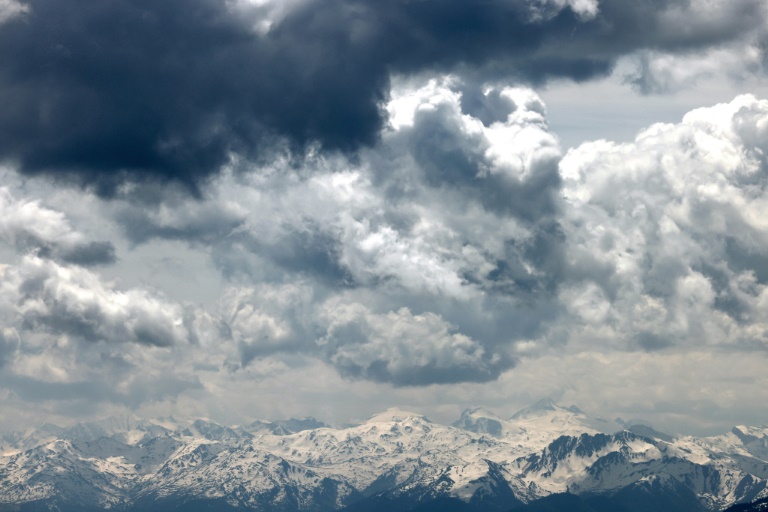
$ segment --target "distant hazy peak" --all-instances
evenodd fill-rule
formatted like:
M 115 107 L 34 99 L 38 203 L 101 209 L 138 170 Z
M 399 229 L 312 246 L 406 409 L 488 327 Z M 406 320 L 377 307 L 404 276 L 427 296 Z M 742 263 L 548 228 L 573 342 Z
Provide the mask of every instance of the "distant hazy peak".
M 374 415 L 364 422 L 367 424 L 371 423 L 402 422 L 411 419 L 416 419 L 421 421 L 430 422 L 430 420 L 425 416 L 421 414 L 409 411 L 400 410 L 395 408 L 393 408 Z
M 284 420 L 257 420 L 244 427 L 243 430 L 254 433 L 259 432 L 268 432 L 275 435 L 288 435 L 308 430 L 312 430 L 322 428 L 331 428 L 331 425 L 320 421 L 311 416 L 299 418 L 291 418 Z
M 502 418 L 492 411 L 482 406 L 467 408 L 462 412 L 461 417 L 488 418 L 488 419 L 501 420 Z
M 741 442 L 745 445 L 760 440 L 763 436 L 760 431 L 756 428 L 739 425 L 732 428 L 731 432 L 738 437 Z
M 453 423 L 452 426 L 477 433 L 488 434 L 497 437 L 501 435 L 503 431 L 503 426 L 504 420 L 492 412 L 481 407 L 475 407 L 463 411 L 460 419 Z
M 582 413 L 577 407 L 573 406 L 570 408 L 563 407 L 555 403 L 552 399 L 547 397 L 525 408 L 520 410 L 513 415 L 511 419 L 515 420 L 527 418 L 533 416 L 538 416 L 546 412 L 560 410 L 576 413 Z

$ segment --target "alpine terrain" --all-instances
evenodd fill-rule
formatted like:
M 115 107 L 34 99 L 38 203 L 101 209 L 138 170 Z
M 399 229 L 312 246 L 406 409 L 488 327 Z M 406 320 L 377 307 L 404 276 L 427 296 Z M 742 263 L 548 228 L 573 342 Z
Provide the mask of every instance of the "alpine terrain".
M 590 417 L 579 409 L 544 400 L 505 419 L 481 408 L 466 410 L 452 426 L 435 423 L 420 414 L 396 410 L 385 411 L 356 426 L 336 428 L 311 418 L 259 422 L 231 428 L 203 418 L 189 423 L 168 419 L 149 421 L 126 417 L 63 428 L 48 424 L 0 437 L 0 511 L 238 511 L 319 512 L 342 511 L 540 511 L 561 510 L 601 512 L 763 510 L 768 499 L 768 427 L 735 426 L 730 432 L 714 437 L 670 436 L 645 425 L 618 423 Z

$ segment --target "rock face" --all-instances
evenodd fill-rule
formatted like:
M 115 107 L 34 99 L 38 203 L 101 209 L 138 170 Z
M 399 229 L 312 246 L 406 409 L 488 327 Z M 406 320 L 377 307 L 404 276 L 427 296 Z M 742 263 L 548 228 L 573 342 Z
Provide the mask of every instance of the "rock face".
M 728 508 L 725 512 L 764 512 L 768 511 L 768 498 L 763 498 L 754 502 L 746 504 L 738 504 Z
M 707 512 L 756 501 L 756 505 L 738 510 L 761 511 L 768 494 L 768 427 L 735 426 L 731 432 L 711 438 L 673 437 L 643 425 L 622 426 L 588 416 L 578 409 L 543 400 L 505 420 L 484 409 L 469 409 L 451 426 L 440 425 L 417 413 L 389 410 L 353 427 L 334 428 L 310 418 L 273 422 L 259 421 L 245 427 L 227 427 L 202 418 L 187 424 L 119 418 L 67 428 L 49 425 L 0 438 L 0 510 L 52 511 L 266 511 L 293 512 L 447 510 L 466 511 L 603 510 Z

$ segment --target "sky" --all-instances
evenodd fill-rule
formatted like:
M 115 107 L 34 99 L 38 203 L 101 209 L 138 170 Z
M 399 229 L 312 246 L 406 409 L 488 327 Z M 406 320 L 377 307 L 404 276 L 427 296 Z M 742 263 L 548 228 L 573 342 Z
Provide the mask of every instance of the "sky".
M 485 406 L 503 417 L 546 396 L 604 418 L 638 419 L 671 432 L 714 434 L 739 424 L 768 424 L 768 24 L 768 2 L 759 0 L 198 0 L 0 0 L 0 430 L 21 429 L 47 421 L 63 425 L 115 415 L 206 417 L 228 424 L 311 415 L 334 424 L 354 423 L 393 406 L 420 412 L 437 421 L 452 422 L 466 407 Z

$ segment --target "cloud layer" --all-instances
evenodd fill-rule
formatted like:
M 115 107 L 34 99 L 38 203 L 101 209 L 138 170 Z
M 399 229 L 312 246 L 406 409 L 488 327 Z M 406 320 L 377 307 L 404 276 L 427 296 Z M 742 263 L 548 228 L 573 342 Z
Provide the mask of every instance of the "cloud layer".
M 198 194 L 200 183 L 233 160 L 266 161 L 286 152 L 299 158 L 313 148 L 349 153 L 377 142 L 386 123 L 386 108 L 392 77 L 421 76 L 426 73 L 458 73 L 478 83 L 513 80 L 537 84 L 556 77 L 583 80 L 608 74 L 618 58 L 648 49 L 663 55 L 689 54 L 727 43 L 752 44 L 766 20 L 764 4 L 758 0 L 703 2 L 631 2 L 603 0 L 509 2 L 501 0 L 473 3 L 462 0 L 393 1 L 345 0 L 270 3 L 226 2 L 222 0 L 173 0 L 160 3 L 143 0 L 107 0 L 95 6 L 84 0 L 3 2 L 0 18 L 0 158 L 14 162 L 22 172 L 72 179 L 107 197 L 124 192 L 126 185 L 149 180 L 177 182 Z M 663 87 L 667 80 L 657 64 L 647 64 L 634 80 L 645 90 Z
M 725 419 L 733 394 L 765 381 L 759 370 L 768 350 L 768 203 L 766 197 L 768 102 L 749 95 L 689 112 L 679 123 L 649 125 L 628 143 L 597 140 L 564 151 L 547 124 L 547 107 L 532 87 L 557 78 L 584 80 L 607 74 L 620 59 L 638 64 L 629 80 L 643 95 L 689 87 L 706 74 L 762 74 L 765 9 L 761 2 L 644 2 L 561 0 L 514 2 L 314 0 L 257 2 L 107 0 L 96 5 L 33 0 L 0 5 L 0 157 L 7 161 L 0 190 L 0 393 L 7 407 L 22 416 L 92 414 L 124 408 L 238 418 L 251 406 L 267 414 L 332 414 L 347 420 L 359 410 L 411 403 L 443 412 L 486 396 L 489 401 L 533 401 L 545 393 L 631 416 L 631 408 L 658 415 L 676 425 L 704 416 L 710 405 L 712 423 Z M 683 360 L 706 396 L 682 393 L 684 382 L 672 375 Z M 744 367 L 737 383 L 715 367 L 719 357 Z M 684 394 L 690 404 L 673 406 L 664 393 Z M 616 374 L 631 380 L 632 390 L 616 381 Z M 721 388 L 705 381 L 715 373 Z
M 573 212 L 571 239 L 578 251 L 596 260 L 609 271 L 601 281 L 568 288 L 569 303 L 586 324 L 603 331 L 599 337 L 625 340 L 641 349 L 652 350 L 678 346 L 726 345 L 732 348 L 766 349 L 764 309 L 768 242 L 764 216 L 766 207 L 764 141 L 768 104 L 751 96 L 739 96 L 733 102 L 690 112 L 679 125 L 655 125 L 640 134 L 634 144 L 591 143 L 569 152 L 560 164 L 565 180 L 564 192 Z

